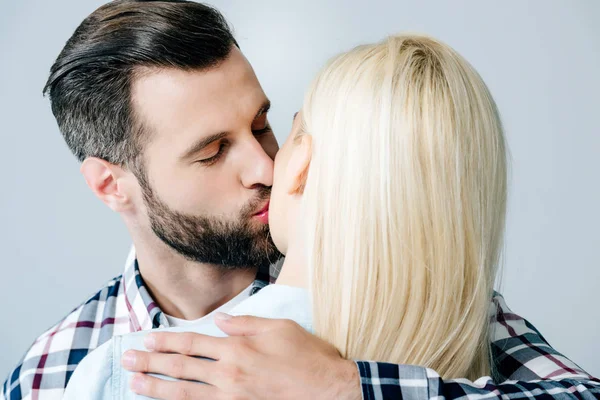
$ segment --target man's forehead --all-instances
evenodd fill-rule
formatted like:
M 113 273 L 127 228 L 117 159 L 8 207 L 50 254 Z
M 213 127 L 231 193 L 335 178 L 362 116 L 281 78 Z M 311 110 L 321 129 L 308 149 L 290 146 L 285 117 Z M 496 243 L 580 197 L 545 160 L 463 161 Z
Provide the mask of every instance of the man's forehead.
M 252 67 L 240 51 L 234 48 L 229 56 L 213 67 L 202 69 L 161 68 L 141 68 L 135 72 L 132 88 L 132 96 L 138 101 L 145 98 L 159 102 L 165 102 L 203 100 L 209 102 L 214 99 L 225 98 L 235 99 L 239 97 L 241 93 L 250 93 L 264 94 Z
M 151 123 L 170 125 L 191 122 L 199 118 L 209 124 L 229 122 L 233 119 L 254 117 L 258 111 L 264 112 L 269 110 L 264 107 L 268 100 L 255 77 L 233 84 L 229 82 L 215 82 L 220 79 L 219 75 L 213 75 L 209 73 L 178 70 L 173 69 L 160 71 L 142 76 L 134 82 L 132 93 L 132 99 L 137 112 L 145 120 Z

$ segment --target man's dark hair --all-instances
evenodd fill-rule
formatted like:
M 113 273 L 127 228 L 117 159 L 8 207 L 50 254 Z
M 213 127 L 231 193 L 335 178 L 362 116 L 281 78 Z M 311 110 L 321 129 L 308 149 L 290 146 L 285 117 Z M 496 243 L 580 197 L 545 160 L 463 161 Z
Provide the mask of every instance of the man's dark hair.
M 44 91 L 50 98 L 52 110 L 67 144 L 76 157 L 81 161 L 88 157 L 98 157 L 111 163 L 127 166 L 141 153 L 143 142 L 142 135 L 142 123 L 136 119 L 131 99 L 131 86 L 137 72 L 145 68 L 177 68 L 187 70 L 204 70 L 214 67 L 227 58 L 233 46 L 238 46 L 226 21 L 220 12 L 209 6 L 185 0 L 144 1 L 138 0 L 117 0 L 100 7 L 83 21 L 68 41 L 52 67 Z

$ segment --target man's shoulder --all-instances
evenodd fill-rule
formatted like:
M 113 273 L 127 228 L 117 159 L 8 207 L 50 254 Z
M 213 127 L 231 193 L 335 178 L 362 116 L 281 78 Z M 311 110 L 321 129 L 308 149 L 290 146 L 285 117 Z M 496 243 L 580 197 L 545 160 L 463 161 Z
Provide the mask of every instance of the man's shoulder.
M 54 348 L 58 348 L 62 344 L 77 348 L 88 347 L 91 343 L 85 343 L 69 342 L 67 335 L 77 332 L 86 333 L 90 335 L 96 330 L 106 326 L 114 324 L 117 298 L 121 290 L 121 276 L 117 276 L 111 280 L 98 291 L 74 309 L 57 323 L 39 336 L 34 342 L 28 353 L 34 353 L 42 347 L 46 347 L 51 342 Z
M 56 391 L 60 398 L 68 380 L 76 367 L 89 352 L 108 340 L 113 336 L 115 329 L 115 324 L 126 324 L 126 315 L 118 315 L 118 300 L 122 290 L 122 276 L 117 276 L 109 281 L 100 289 L 58 322 L 39 336 L 32 344 L 16 367 L 9 375 L 2 390 L 7 399 L 17 398 L 19 399 L 27 397 L 33 389 L 46 390 L 50 393 Z

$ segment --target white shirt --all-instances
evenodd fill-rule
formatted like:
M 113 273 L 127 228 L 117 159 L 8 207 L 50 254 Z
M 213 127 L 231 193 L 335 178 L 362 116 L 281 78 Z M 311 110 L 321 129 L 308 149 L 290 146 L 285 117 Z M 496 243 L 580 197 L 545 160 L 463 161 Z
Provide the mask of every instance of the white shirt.
M 110 400 L 148 399 L 147 397 L 137 395 L 130 390 L 129 384 L 134 374 L 121 367 L 121 358 L 124 352 L 131 350 L 138 350 L 145 351 L 144 338 L 148 333 L 159 331 L 176 332 L 194 332 L 217 337 L 223 337 L 227 336 L 214 324 L 212 318 L 204 319 L 200 322 L 181 327 L 143 331 L 115 337 L 86 356 L 76 369 L 71 378 L 64 394 L 63 400 Z M 308 331 L 312 332 L 312 316 L 309 296 L 307 290 L 278 284 L 273 284 L 265 287 L 252 296 L 240 302 L 228 312 L 232 315 L 251 315 L 264 318 L 291 319 Z M 158 376 L 163 379 L 174 380 L 170 377 Z
M 219 307 L 208 314 L 198 319 L 194 320 L 188 320 L 177 318 L 166 314 L 164 314 L 169 323 L 170 327 L 188 327 L 199 324 L 204 321 L 209 319 L 211 322 L 215 314 L 219 312 L 223 313 L 227 313 L 240 303 L 245 300 L 249 298 L 253 285 L 251 284 L 245 289 L 236 296 L 224 304 Z

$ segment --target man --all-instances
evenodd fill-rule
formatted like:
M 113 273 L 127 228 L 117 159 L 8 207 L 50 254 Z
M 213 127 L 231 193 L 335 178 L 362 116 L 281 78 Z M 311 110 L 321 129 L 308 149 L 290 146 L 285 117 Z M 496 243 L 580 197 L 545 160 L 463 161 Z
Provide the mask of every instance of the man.
M 117 334 L 192 323 L 214 312 L 223 312 L 269 283 L 268 268 L 281 257 L 270 239 L 267 223 L 273 159 L 279 147 L 268 122 L 269 101 L 221 15 L 214 9 L 193 2 L 120 0 L 105 5 L 84 20 L 67 43 L 52 68 L 46 87 L 58 125 L 70 149 L 82 163 L 81 171 L 90 189 L 107 205 L 122 216 L 136 248 L 123 273 L 37 339 L 4 384 L 4 397 L 43 399 L 60 398 L 77 364 L 91 351 Z M 432 371 L 405 366 L 343 360 L 332 347 L 287 322 L 246 319 L 228 321 L 224 327 L 231 335 L 248 335 L 249 339 L 229 350 L 233 363 L 214 373 L 227 378 L 214 385 L 220 392 L 215 397 L 229 397 L 228 389 L 243 393 L 243 381 L 236 379 L 244 361 L 256 367 L 242 369 L 257 374 L 247 382 L 268 389 L 258 393 L 265 398 L 279 398 L 282 393 L 302 398 L 379 398 L 387 396 L 423 394 L 424 387 L 437 384 L 438 392 L 425 391 L 425 397 L 438 396 L 457 397 L 476 391 L 548 396 L 577 392 L 590 396 L 595 387 L 589 376 L 546 344 L 537 332 L 501 305 L 497 323 L 505 332 L 494 343 L 499 373 L 503 378 L 566 378 L 546 385 L 526 382 L 501 388 L 476 388 L 465 382 L 445 383 Z M 183 341 L 156 341 L 156 350 L 180 350 Z M 194 395 L 189 388 L 173 390 L 165 387 L 158 397 Z M 152 369 L 141 357 L 130 364 L 132 368 Z

